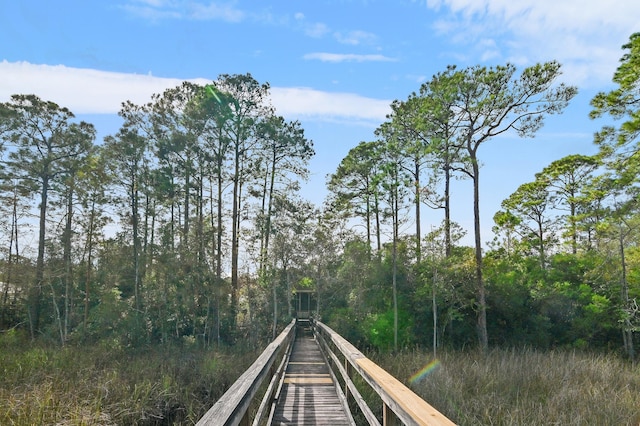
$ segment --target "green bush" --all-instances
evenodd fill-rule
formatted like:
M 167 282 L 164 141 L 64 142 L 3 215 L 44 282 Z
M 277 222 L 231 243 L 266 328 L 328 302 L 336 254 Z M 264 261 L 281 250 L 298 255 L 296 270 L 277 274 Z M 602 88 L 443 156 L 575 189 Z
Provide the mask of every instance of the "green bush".
M 369 344 L 378 349 L 392 349 L 394 346 L 394 314 L 393 310 L 389 310 L 381 314 L 370 314 L 363 323 L 365 334 Z M 413 327 L 412 321 L 409 315 L 406 311 L 398 311 L 398 347 L 404 347 L 413 343 L 412 331 Z

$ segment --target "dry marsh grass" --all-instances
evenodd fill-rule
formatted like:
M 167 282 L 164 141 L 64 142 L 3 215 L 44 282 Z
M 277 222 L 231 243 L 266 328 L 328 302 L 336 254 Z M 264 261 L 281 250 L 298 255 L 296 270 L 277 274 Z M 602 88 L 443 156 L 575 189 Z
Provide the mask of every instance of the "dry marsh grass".
M 191 347 L 150 347 L 145 350 L 128 351 L 119 348 L 89 347 L 45 348 L 28 344 L 7 343 L 7 339 L 0 339 L 0 425 L 193 425 L 252 362 L 258 354 L 255 350 L 208 351 Z M 575 352 L 495 349 L 484 357 L 476 352 L 440 351 L 437 367 L 409 387 L 459 425 L 640 425 L 640 368 L 612 355 Z M 433 360 L 430 352 L 415 350 L 394 354 L 373 353 L 370 357 L 400 380 L 409 383 L 409 378 Z
M 0 425 L 193 425 L 256 358 L 256 352 L 207 351 L 195 348 L 181 348 L 151 347 L 144 350 L 129 351 L 118 349 L 71 347 L 65 349 L 0 345 Z
M 475 353 L 447 351 L 440 352 L 438 368 L 410 385 L 412 389 L 449 418 L 461 425 L 626 425 L 635 426 L 640 425 L 640 369 L 614 355 L 553 351 L 546 352 L 529 349 L 507 350 L 495 349 L 485 356 Z M 430 352 L 406 351 L 400 354 L 390 355 L 379 354 L 371 356 L 382 366 L 399 379 L 409 383 L 409 377 L 433 360 Z

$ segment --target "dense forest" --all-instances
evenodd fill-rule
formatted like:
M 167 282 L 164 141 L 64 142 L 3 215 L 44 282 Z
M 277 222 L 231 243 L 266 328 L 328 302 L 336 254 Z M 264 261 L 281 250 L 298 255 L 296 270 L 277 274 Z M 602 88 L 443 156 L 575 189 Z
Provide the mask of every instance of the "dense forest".
M 592 118 L 614 118 L 594 136 L 600 152 L 592 157 L 578 153 L 552 162 L 507 198 L 494 216 L 494 236 L 480 235 L 480 183 L 483 146 L 505 132 L 533 138 L 548 115 L 561 113 L 578 89 L 557 82 L 562 67 L 554 61 L 518 70 L 512 65 L 444 69 L 403 100 L 393 102 L 391 115 L 376 129 L 374 140 L 357 143 L 327 180 L 329 195 L 323 207 L 310 204 L 299 191 L 315 149 L 299 122 L 285 120 L 270 106 L 269 84 L 256 81 L 251 75 L 222 75 L 206 86 L 186 83 L 156 95 L 146 105 L 122 102 L 120 131 L 98 142 L 93 124 L 77 121 L 71 110 L 29 94 L 18 94 L 0 105 L 1 176 L 0 255 L 0 330 L 62 345 L 116 341 L 124 347 L 185 342 L 207 347 L 268 340 L 292 316 L 295 289 L 310 288 L 317 292 L 317 315 L 356 345 L 386 349 L 409 347 L 513 346 L 604 349 L 635 359 L 640 322 L 640 227 L 638 133 L 640 129 L 640 34 L 633 34 L 613 78 L 616 89 L 592 98 Z M 451 199 L 469 195 L 452 193 L 453 179 L 468 179 L 473 185 L 474 229 L 466 230 L 451 220 Z M 443 220 L 424 231 L 423 209 L 439 209 Z M 472 248 L 459 243 L 467 232 L 474 235 Z

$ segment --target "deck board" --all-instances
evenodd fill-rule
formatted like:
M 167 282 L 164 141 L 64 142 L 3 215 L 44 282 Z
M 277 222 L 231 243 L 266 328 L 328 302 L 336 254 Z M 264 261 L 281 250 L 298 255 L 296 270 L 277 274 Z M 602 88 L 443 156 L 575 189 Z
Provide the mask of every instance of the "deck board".
M 299 336 L 296 340 L 285 374 L 282 390 L 278 399 L 272 425 L 326 425 L 337 426 L 350 424 L 349 419 L 340 401 L 329 371 L 329 367 L 325 363 L 317 343 L 312 336 Z

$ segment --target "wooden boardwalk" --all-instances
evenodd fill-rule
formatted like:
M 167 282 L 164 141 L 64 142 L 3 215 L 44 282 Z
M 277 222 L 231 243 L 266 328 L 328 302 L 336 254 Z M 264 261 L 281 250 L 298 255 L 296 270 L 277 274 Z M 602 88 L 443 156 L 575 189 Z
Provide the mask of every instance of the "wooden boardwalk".
M 295 341 L 285 374 L 281 391 L 278 399 L 272 425 L 329 425 L 334 426 L 354 424 L 351 414 L 345 411 L 332 378 L 327 364 L 314 337 L 300 334 Z
M 356 409 L 356 414 L 372 426 L 392 426 L 402 424 L 421 426 L 454 426 L 454 423 L 417 395 L 410 389 L 370 360 L 341 336 L 320 321 L 293 320 L 277 338 L 269 344 L 256 360 L 206 413 L 195 426 L 261 425 L 266 423 L 272 425 L 325 425 L 330 426 L 357 425 L 348 407 Z M 382 416 L 376 416 L 366 402 L 353 381 L 357 376 L 377 394 L 382 403 Z M 337 375 L 341 383 L 336 383 Z

